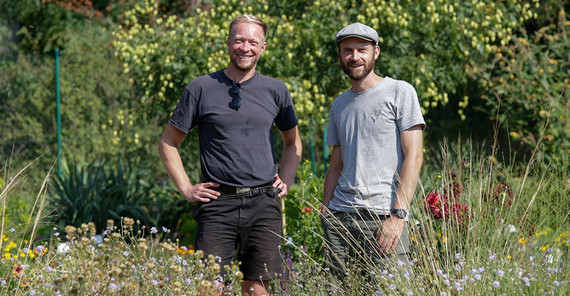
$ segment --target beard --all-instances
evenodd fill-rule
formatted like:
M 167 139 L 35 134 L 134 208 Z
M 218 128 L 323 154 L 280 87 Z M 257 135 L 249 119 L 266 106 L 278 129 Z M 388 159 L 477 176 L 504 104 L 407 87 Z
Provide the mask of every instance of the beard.
M 363 79 L 369 75 L 373 70 L 374 66 L 374 62 L 370 63 L 366 62 L 362 65 L 364 66 L 361 73 L 357 74 L 354 72 L 356 71 L 349 66 L 355 65 L 359 65 L 358 64 L 354 62 L 346 63 L 342 63 L 341 61 L 341 65 L 344 72 L 349 78 L 355 81 L 359 81 Z
M 259 56 L 256 56 L 249 61 L 249 63 L 240 62 L 239 57 L 236 55 L 231 55 L 230 57 L 230 61 L 237 69 L 241 71 L 246 72 L 254 68 L 258 62 Z

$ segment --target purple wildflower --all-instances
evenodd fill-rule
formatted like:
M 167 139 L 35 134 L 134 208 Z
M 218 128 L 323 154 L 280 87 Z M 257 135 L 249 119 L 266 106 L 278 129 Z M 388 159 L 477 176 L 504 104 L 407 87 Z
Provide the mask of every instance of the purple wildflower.
M 117 291 L 119 288 L 117 284 L 111 283 L 112 284 L 108 284 L 110 285 L 108 286 L 110 290 L 115 291 Z
M 153 226 L 150 230 L 152 234 L 154 234 L 158 233 L 158 229 L 157 228 Z
M 457 282 L 455 282 L 455 288 L 459 291 L 463 290 L 463 285 L 462 287 L 461 283 Z
M 495 288 L 499 288 L 500 286 L 500 282 L 496 281 L 492 281 L 494 282 L 492 283 Z
M 524 282 L 525 286 L 529 287 L 530 285 L 530 281 L 528 277 L 522 277 L 522 279 Z

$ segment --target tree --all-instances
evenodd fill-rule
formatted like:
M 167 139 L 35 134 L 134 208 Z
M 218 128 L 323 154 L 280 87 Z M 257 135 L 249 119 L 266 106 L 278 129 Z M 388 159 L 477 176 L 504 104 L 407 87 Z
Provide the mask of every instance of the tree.
M 470 73 L 472 67 L 488 62 L 488 57 L 496 47 L 509 45 L 526 22 L 534 17 L 532 2 L 513 0 L 497 2 L 493 1 L 468 1 L 460 4 L 453 1 L 422 1 L 412 3 L 408 1 L 295 1 L 284 4 L 280 1 L 213 1 L 183 16 L 162 14 L 160 5 L 155 1 L 139 1 L 125 15 L 122 23 L 115 35 L 114 45 L 124 66 L 124 71 L 134 79 L 135 98 L 146 107 L 148 113 L 166 120 L 176 104 L 184 86 L 195 77 L 224 68 L 227 64 L 225 41 L 229 24 L 235 16 L 246 13 L 260 16 L 269 26 L 267 49 L 259 62 L 259 72 L 282 79 L 288 86 L 293 96 L 305 144 L 310 131 L 319 138 L 323 131 L 331 102 L 341 92 L 349 88 L 349 82 L 338 65 L 334 35 L 343 26 L 356 21 L 371 25 L 379 30 L 381 54 L 376 69 L 379 74 L 409 81 L 417 89 L 423 112 L 428 122 L 428 133 L 436 135 L 455 133 L 459 130 L 469 131 L 471 125 L 488 119 L 491 110 L 472 110 L 473 101 L 478 102 L 485 89 L 478 86 Z

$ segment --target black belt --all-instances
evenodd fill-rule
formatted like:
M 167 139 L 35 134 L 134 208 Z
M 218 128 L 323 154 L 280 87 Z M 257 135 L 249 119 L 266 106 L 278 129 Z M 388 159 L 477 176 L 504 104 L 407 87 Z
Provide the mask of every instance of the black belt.
M 220 187 L 213 187 L 211 188 L 223 194 L 232 195 L 237 195 L 254 196 L 269 192 L 273 192 L 273 190 L 277 190 L 279 189 L 272 186 L 272 182 L 256 187 L 236 187 L 220 184 Z

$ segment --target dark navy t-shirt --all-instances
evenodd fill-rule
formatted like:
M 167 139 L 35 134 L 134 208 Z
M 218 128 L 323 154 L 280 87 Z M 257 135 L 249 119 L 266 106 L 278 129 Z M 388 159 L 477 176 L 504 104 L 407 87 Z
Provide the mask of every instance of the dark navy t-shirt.
M 273 146 L 272 127 L 274 123 L 279 130 L 285 131 L 295 127 L 298 121 L 293 108 L 293 104 L 289 91 L 283 82 L 260 74 L 256 72 L 252 78 L 240 84 L 242 104 L 237 110 L 230 105 L 232 98 L 229 92 L 233 82 L 221 71 L 196 78 L 186 87 L 169 121 L 176 128 L 186 133 L 193 127 L 198 126 L 202 175 L 203 181 L 211 181 L 231 186 L 242 187 L 252 187 L 270 182 L 277 172 L 277 163 Z

